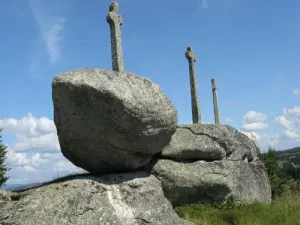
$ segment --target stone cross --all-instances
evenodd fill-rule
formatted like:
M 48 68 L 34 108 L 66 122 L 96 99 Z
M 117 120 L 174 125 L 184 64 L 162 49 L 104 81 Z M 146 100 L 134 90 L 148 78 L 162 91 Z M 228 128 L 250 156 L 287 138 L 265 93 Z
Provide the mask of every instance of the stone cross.
M 212 87 L 213 100 L 214 110 L 215 123 L 218 124 L 220 123 L 219 119 L 219 115 L 218 100 L 217 94 L 216 81 L 215 79 L 211 79 Z
M 200 106 L 198 98 L 198 93 L 196 77 L 195 68 L 196 56 L 193 54 L 192 49 L 191 47 L 187 47 L 187 52 L 186 50 L 185 56 L 187 59 L 189 64 L 190 84 L 191 94 L 192 114 L 193 124 L 201 123 L 201 119 Z
M 123 22 L 123 18 L 118 14 L 119 12 L 119 7 L 117 2 L 113 1 L 110 5 L 109 7 L 109 11 L 106 17 L 106 19 L 110 26 L 111 47 L 112 63 L 112 70 L 120 72 L 124 71 L 123 59 L 122 46 L 121 35 L 121 31 L 120 26 L 121 26 Z

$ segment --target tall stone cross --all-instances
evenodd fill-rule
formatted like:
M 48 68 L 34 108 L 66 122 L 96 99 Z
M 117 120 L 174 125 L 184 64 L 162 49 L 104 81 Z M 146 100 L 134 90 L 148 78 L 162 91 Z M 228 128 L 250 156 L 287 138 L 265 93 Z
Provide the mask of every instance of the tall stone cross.
M 198 98 L 198 93 L 196 77 L 195 68 L 196 56 L 193 54 L 192 49 L 191 47 L 187 47 L 187 51 L 186 51 L 185 55 L 188 61 L 189 65 L 190 83 L 191 95 L 192 113 L 193 124 L 201 123 L 201 117 L 200 106 Z
M 122 46 L 121 35 L 121 31 L 120 26 L 121 26 L 123 22 L 123 18 L 119 15 L 119 7 L 117 2 L 113 1 L 110 5 L 109 7 L 109 11 L 106 17 L 106 19 L 110 26 L 111 47 L 112 63 L 112 70 L 120 72 L 124 71 L 123 59 Z
M 219 116 L 218 100 L 217 93 L 216 81 L 215 79 L 211 79 L 212 87 L 213 100 L 214 110 L 215 123 L 218 124 L 220 123 Z

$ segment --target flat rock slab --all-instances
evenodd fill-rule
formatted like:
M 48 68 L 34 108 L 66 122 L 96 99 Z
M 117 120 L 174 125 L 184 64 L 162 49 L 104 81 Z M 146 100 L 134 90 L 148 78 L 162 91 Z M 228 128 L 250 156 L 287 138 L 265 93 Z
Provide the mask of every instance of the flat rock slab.
M 190 125 L 183 125 L 178 127 L 172 137 L 168 145 L 162 150 L 162 157 L 180 160 L 204 160 L 208 161 L 219 160 L 226 158 L 233 160 L 247 159 L 249 161 L 253 160 L 257 155 L 255 143 L 243 134 L 230 126 L 217 124 L 194 124 Z
M 237 161 L 227 160 L 213 161 L 215 162 L 198 161 L 190 163 L 176 162 L 171 160 L 161 159 L 153 163 L 144 169 L 149 171 L 161 181 L 166 198 L 171 202 L 173 206 L 178 206 L 193 203 L 203 203 L 210 204 L 218 202 L 223 202 L 228 196 L 233 196 L 237 202 L 244 203 L 251 203 L 256 201 L 269 204 L 271 201 L 271 192 L 270 183 L 267 174 L 263 165 L 259 160 L 253 160 L 251 164 L 242 160 Z
M 84 225 L 140 225 L 144 224 L 167 225 L 191 225 L 193 224 L 179 218 L 173 209 L 169 201 L 164 197 L 160 182 L 155 177 L 143 172 L 130 173 L 110 175 L 98 177 L 89 176 L 77 178 L 32 189 L 20 193 L 20 199 L 13 201 L 9 201 L 5 204 L 0 205 L 0 224 L 29 225 L 37 224 L 40 225 Z
M 52 85 L 52 95 L 54 107 L 54 120 L 57 130 L 61 150 L 64 156 L 77 166 L 94 173 L 102 173 L 130 171 L 138 168 L 148 163 L 153 155 L 161 152 L 168 143 L 177 126 L 177 112 L 174 105 L 171 102 L 162 92 L 158 85 L 149 80 L 130 73 L 121 72 L 99 69 L 79 69 L 60 74 L 54 78 Z

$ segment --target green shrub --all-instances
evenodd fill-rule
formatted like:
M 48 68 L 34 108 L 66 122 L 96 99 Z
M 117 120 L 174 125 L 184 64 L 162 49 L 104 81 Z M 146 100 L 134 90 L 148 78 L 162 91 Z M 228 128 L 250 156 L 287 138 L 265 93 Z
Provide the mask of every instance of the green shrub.
M 5 166 L 4 162 L 6 158 L 7 150 L 6 152 L 7 147 L 3 144 L 2 143 L 2 137 L 0 133 L 0 187 L 5 184 L 8 178 L 6 175 L 6 174 L 8 170 L 9 169 Z M 0 132 L 2 132 L 2 129 L 0 129 Z

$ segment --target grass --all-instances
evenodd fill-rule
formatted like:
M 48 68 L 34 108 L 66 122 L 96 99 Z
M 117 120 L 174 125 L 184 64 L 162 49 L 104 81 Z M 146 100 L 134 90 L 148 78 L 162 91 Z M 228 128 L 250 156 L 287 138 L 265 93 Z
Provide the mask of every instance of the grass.
M 175 208 L 175 210 L 179 216 L 192 222 L 197 225 L 300 225 L 300 192 L 290 192 L 282 195 L 282 196 L 275 199 L 270 206 L 257 203 L 237 206 L 229 205 L 229 207 L 225 205 L 221 206 L 209 206 L 198 204 L 192 204 Z

